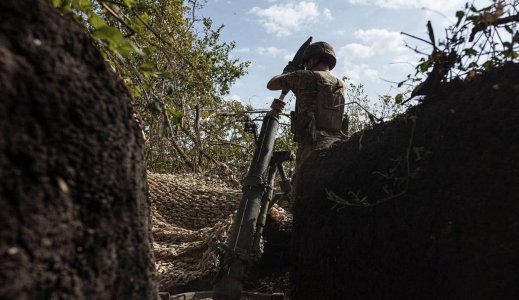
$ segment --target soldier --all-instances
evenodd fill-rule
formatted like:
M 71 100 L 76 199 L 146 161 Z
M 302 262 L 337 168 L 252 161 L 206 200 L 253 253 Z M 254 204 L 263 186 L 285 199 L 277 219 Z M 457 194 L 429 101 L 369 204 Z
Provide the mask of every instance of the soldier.
M 336 59 L 334 49 L 326 42 L 317 42 L 310 45 L 303 54 L 302 62 L 305 70 L 298 70 L 290 64 L 286 66 L 281 75 L 274 76 L 267 84 L 268 90 L 291 90 L 296 97 L 295 112 L 291 112 L 291 130 L 294 135 L 294 141 L 298 143 L 294 178 L 292 183 L 293 187 L 298 172 L 302 164 L 310 155 L 313 151 L 324 149 L 342 138 L 341 132 L 345 98 L 345 84 L 329 72 L 336 66 Z M 270 107 L 281 111 L 285 108 L 285 102 L 276 98 Z M 294 188 L 292 188 L 291 208 L 294 203 Z

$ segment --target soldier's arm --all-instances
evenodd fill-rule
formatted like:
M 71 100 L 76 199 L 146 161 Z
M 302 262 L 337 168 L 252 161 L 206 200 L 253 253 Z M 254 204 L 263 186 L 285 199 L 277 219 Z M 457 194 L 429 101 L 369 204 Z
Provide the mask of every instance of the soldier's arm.
M 285 74 L 280 74 L 282 75 L 277 75 L 275 76 L 268 82 L 267 87 L 270 90 L 280 90 L 282 89 L 280 77 L 285 76 Z
M 301 80 L 301 75 L 303 71 L 296 71 L 294 72 L 284 73 L 280 75 L 275 76 L 268 82 L 267 87 L 270 90 L 293 90 L 298 88 L 300 84 Z
M 288 76 L 289 74 L 298 70 L 296 67 L 295 67 L 290 63 L 283 69 L 283 73 L 281 75 L 277 75 L 275 76 L 268 82 L 267 87 L 270 90 L 276 90 L 287 89 L 286 85 L 290 85 L 289 81 L 289 77 L 294 77 L 292 76 Z M 283 80 L 281 79 L 287 79 L 285 80 L 281 81 Z M 290 89 L 292 88 L 287 88 Z

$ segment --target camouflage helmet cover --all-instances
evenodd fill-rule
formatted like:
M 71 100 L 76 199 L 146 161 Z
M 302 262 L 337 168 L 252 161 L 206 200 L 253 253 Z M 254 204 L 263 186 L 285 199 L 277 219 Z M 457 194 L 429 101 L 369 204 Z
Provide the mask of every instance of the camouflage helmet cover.
M 325 58 L 328 63 L 330 71 L 335 67 L 336 63 L 336 58 L 335 53 L 332 46 L 325 42 L 317 42 L 312 44 L 305 50 L 303 54 L 302 60 L 303 64 L 311 58 Z

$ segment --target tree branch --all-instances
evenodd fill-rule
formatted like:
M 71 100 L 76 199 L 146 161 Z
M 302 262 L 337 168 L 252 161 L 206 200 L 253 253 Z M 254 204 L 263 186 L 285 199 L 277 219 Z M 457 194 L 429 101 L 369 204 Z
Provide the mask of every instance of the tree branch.
M 489 25 L 497 26 L 505 24 L 512 22 L 519 22 L 519 14 L 517 14 L 515 15 L 503 18 L 500 18 L 496 21 L 492 23 L 485 23 Z M 476 27 L 473 28 L 469 37 L 469 42 L 471 42 L 473 41 L 475 36 L 478 32 L 483 31 L 486 29 L 486 25 L 484 28 L 480 28 Z
M 136 11 L 132 8 L 132 11 L 136 16 L 143 24 L 149 30 L 158 38 L 165 43 L 174 50 L 174 52 L 182 58 L 193 70 L 197 76 L 202 82 L 205 86 L 209 88 L 209 86 L 207 83 L 198 72 L 191 62 L 171 43 L 162 38 L 151 26 L 144 21 Z
M 436 47 L 436 46 L 430 42 L 426 40 L 412 35 L 402 32 L 400 33 L 403 35 L 405 35 L 410 37 L 424 42 L 434 47 L 435 49 Z
M 132 31 L 128 34 L 124 35 L 124 37 L 128 37 L 132 36 L 136 34 L 135 30 L 122 19 L 110 6 L 102 0 L 98 0 L 102 7 L 106 9 L 107 12 L 115 18 L 129 30 Z

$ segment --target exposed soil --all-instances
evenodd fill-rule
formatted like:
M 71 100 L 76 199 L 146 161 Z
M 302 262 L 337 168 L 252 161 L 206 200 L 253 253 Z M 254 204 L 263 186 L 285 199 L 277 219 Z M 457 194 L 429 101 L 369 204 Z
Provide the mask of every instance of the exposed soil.
M 152 273 L 154 269 L 150 241 L 150 210 L 146 195 L 147 189 L 143 142 L 140 129 L 133 117 L 130 93 L 118 76 L 104 63 L 103 58 L 80 28 L 70 19 L 61 17 L 46 0 L 1 0 L 0 5 L 0 281 L 0 299 L 156 299 L 156 289 Z
M 344 143 L 336 144 L 326 152 L 315 153 L 302 168 L 298 181 L 291 254 L 292 262 L 291 273 L 292 299 L 302 300 L 307 299 L 516 299 L 519 292 L 519 140 L 519 66 L 511 64 L 479 76 L 467 83 L 456 81 L 446 84 L 434 95 L 428 96 L 423 103 L 410 110 L 407 115 L 354 136 Z M 354 204 L 362 205 L 363 198 L 375 206 L 335 206 L 334 195 Z
M 263 234 L 265 238 L 264 251 L 262 256 L 259 261 L 252 266 L 250 274 L 246 279 L 244 283 L 244 290 L 248 291 L 266 293 L 284 293 L 288 294 L 289 290 L 290 251 L 291 229 L 284 230 L 280 230 L 272 216 L 268 214 L 267 222 Z

